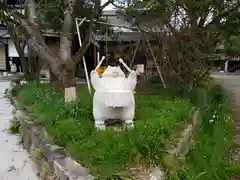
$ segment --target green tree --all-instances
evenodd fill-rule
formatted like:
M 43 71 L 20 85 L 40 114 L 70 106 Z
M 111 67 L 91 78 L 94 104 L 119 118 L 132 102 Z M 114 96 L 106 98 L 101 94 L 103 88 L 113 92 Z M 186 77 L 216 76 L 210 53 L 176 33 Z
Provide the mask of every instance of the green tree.
M 225 46 L 226 54 L 232 56 L 240 56 L 240 35 L 238 36 L 230 36 L 226 43 L 225 42 Z
M 121 10 L 128 21 L 138 26 L 145 35 L 149 34 L 155 37 L 159 42 L 154 44 L 156 45 L 158 50 L 158 57 L 161 61 L 161 67 L 168 85 L 169 87 L 173 81 L 174 81 L 187 90 L 191 90 L 193 87 L 197 86 L 203 82 L 208 74 L 208 63 L 210 55 L 215 51 L 216 44 L 220 42 L 222 36 L 229 36 L 232 34 L 236 34 L 239 32 L 240 2 L 232 0 L 225 1 L 207 0 L 193 0 L 189 1 L 185 0 L 164 0 L 150 1 L 144 0 L 142 1 L 132 1 L 128 2 L 129 6 Z
M 75 32 L 75 17 L 86 17 L 89 19 L 99 19 L 101 12 L 108 4 L 112 3 L 112 0 L 109 1 L 102 6 L 99 5 L 100 1 L 96 0 L 92 1 L 70 0 L 66 1 L 53 0 L 45 1 L 25 0 L 23 4 L 25 12 L 24 14 L 18 11 L 15 6 L 9 6 L 6 2 L 8 1 L 1 1 L 0 6 L 1 12 L 1 18 L 5 23 L 16 46 L 21 57 L 22 57 L 23 47 L 22 43 L 27 44 L 34 52 L 39 57 L 41 57 L 41 61 L 49 65 L 50 69 L 56 80 L 63 84 L 65 89 L 72 88 L 73 92 L 65 97 L 69 100 L 74 100 L 76 95 L 75 90 L 75 66 L 81 59 L 92 41 L 92 34 L 96 27 L 92 20 L 85 28 L 88 33 L 83 41 L 83 45 L 73 57 L 71 53 L 72 39 Z M 52 52 L 46 44 L 44 39 L 43 32 L 45 28 L 51 28 L 57 30 L 60 34 L 60 41 L 59 54 Z M 25 72 L 27 72 L 27 63 L 25 63 Z M 24 58 L 21 58 L 24 64 Z

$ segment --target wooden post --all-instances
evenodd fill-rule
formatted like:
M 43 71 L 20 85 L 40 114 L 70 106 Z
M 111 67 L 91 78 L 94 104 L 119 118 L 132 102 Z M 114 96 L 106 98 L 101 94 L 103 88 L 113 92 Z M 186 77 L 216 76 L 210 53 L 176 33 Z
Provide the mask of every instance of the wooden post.
M 138 50 L 141 40 L 138 40 L 137 44 L 135 48 L 134 52 L 131 63 L 130 64 L 130 68 L 132 68 L 132 65 L 133 63 Z
M 94 46 L 94 65 L 96 68 L 97 64 L 97 53 L 96 46 Z
M 149 49 L 155 64 L 157 68 L 158 73 L 160 77 L 164 88 L 166 88 L 166 86 L 163 78 L 159 67 L 157 64 L 157 61 L 153 51 L 150 44 L 149 40 L 147 40 L 148 47 Z
M 224 71 L 227 72 L 228 72 L 228 60 L 226 60 L 224 66 Z

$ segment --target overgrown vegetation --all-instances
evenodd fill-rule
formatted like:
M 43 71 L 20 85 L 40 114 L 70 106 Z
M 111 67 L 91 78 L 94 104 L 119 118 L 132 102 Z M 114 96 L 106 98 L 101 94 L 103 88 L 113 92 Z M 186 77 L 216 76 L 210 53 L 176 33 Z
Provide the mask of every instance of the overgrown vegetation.
M 201 103 L 202 124 L 201 125 L 194 134 L 194 144 L 187 156 L 185 162 L 177 167 L 174 172 L 170 172 L 169 179 L 174 180 L 178 180 L 182 179 L 187 180 L 219 180 L 228 179 L 234 176 L 239 175 L 240 167 L 235 164 L 231 162 L 231 153 L 237 148 L 234 142 L 235 130 L 234 122 L 231 117 L 231 113 L 228 100 L 226 93 L 221 86 L 214 86 L 206 92 L 206 102 Z
M 53 137 L 56 143 L 62 146 L 75 158 L 83 165 L 91 169 L 91 173 L 101 179 L 105 179 L 109 177 L 120 176 L 131 176 L 128 168 L 133 167 L 137 164 L 141 164 L 147 167 L 155 165 L 161 165 L 161 160 L 167 148 L 168 142 L 175 139 L 177 132 L 181 130 L 186 121 L 192 106 L 188 100 L 180 99 L 179 98 L 162 100 L 160 96 L 154 95 L 136 97 L 136 108 L 135 129 L 131 131 L 125 130 L 118 132 L 109 129 L 100 133 L 95 130 L 92 120 L 92 98 L 88 93 L 86 86 L 79 87 L 78 95 L 81 103 L 77 102 L 69 105 L 64 104 L 62 96 L 53 89 L 47 85 L 32 83 L 22 87 L 17 96 L 18 100 L 27 108 L 27 110 L 33 112 L 39 121 Z
M 78 95 L 81 103 L 78 101 L 69 105 L 62 103 L 63 97 L 47 84 L 30 83 L 17 90 L 14 94 L 24 107 L 36 116 L 39 121 L 53 137 L 55 142 L 63 147 L 76 159 L 84 166 L 90 169 L 92 174 L 96 176 L 100 179 L 105 179 L 119 176 L 126 177 L 131 177 L 130 167 L 134 167 L 138 164 L 142 164 L 146 167 L 150 167 L 156 165 L 164 166 L 162 159 L 166 152 L 168 143 L 175 139 L 178 133 L 186 122 L 190 111 L 195 104 L 201 108 L 203 121 L 201 125 L 194 134 L 194 145 L 187 156 L 185 162 L 175 166 L 175 169 L 167 170 L 169 178 L 175 180 L 182 179 L 191 180 L 199 179 L 204 180 L 221 179 L 225 179 L 239 171 L 239 167 L 232 165 L 229 161 L 229 152 L 235 148 L 233 143 L 234 131 L 234 125 L 231 117 L 226 94 L 220 86 L 216 86 L 202 87 L 187 93 L 180 91 L 166 91 L 158 88 L 157 93 L 150 95 L 136 97 L 136 108 L 135 129 L 132 131 L 123 130 L 122 132 L 117 132 L 110 129 L 100 133 L 95 130 L 93 124 L 91 98 L 85 86 L 78 87 Z

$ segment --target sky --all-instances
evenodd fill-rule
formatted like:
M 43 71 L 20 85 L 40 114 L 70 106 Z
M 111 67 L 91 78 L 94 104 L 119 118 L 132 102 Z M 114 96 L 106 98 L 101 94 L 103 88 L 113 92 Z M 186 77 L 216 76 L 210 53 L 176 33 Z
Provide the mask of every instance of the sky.
M 113 10 L 114 8 L 115 7 L 111 4 L 107 6 L 104 10 Z M 101 0 L 101 5 L 102 5 L 108 1 L 109 0 Z

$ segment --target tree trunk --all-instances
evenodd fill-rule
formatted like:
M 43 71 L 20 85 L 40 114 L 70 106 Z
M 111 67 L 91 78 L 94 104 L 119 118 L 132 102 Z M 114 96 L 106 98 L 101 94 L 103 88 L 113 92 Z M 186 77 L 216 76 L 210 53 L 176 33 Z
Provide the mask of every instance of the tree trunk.
M 55 76 L 53 72 L 50 70 L 49 69 L 50 75 L 50 82 L 55 89 L 59 92 L 65 93 L 64 92 L 64 86 L 63 82 L 59 80 L 57 76 Z
M 59 80 L 57 76 L 55 76 L 53 72 L 50 69 L 50 82 L 56 90 L 60 92 L 64 92 L 65 98 L 65 102 L 71 102 L 76 100 L 76 83 L 75 72 L 75 68 L 74 63 L 66 62 L 66 64 L 62 67 L 64 72 L 64 77 L 63 81 Z
M 7 26 L 8 31 L 14 44 L 20 59 L 22 66 L 22 71 L 24 74 L 24 76 L 29 76 L 30 72 L 29 71 L 29 65 L 26 59 L 25 60 L 24 49 L 26 45 L 26 40 L 22 35 L 21 41 L 20 38 L 17 36 L 22 33 L 17 31 L 19 31 L 19 28 L 15 27 L 14 24 L 8 23 Z
M 66 62 L 63 68 L 64 68 L 64 78 L 63 82 L 65 90 L 65 102 L 70 102 L 75 101 L 77 97 L 76 92 L 76 85 L 75 68 L 75 63 L 71 60 L 67 61 Z
M 28 62 L 29 72 L 30 73 L 26 74 L 26 80 L 31 81 L 35 80 L 39 80 L 40 70 L 40 64 L 38 56 L 37 56 L 35 51 L 29 46 L 28 47 Z
M 69 102 L 77 100 L 76 99 L 76 87 L 75 68 L 76 64 L 75 63 L 71 57 L 72 56 L 71 51 L 72 42 L 73 38 L 73 31 L 74 23 L 73 25 L 74 19 L 73 10 L 76 3 L 76 0 L 68 0 L 68 6 L 65 10 L 64 14 L 65 14 L 62 28 L 62 32 L 60 38 L 60 48 L 59 55 L 61 59 L 64 63 L 62 68 L 63 68 L 64 75 L 63 82 L 65 90 L 65 102 Z

